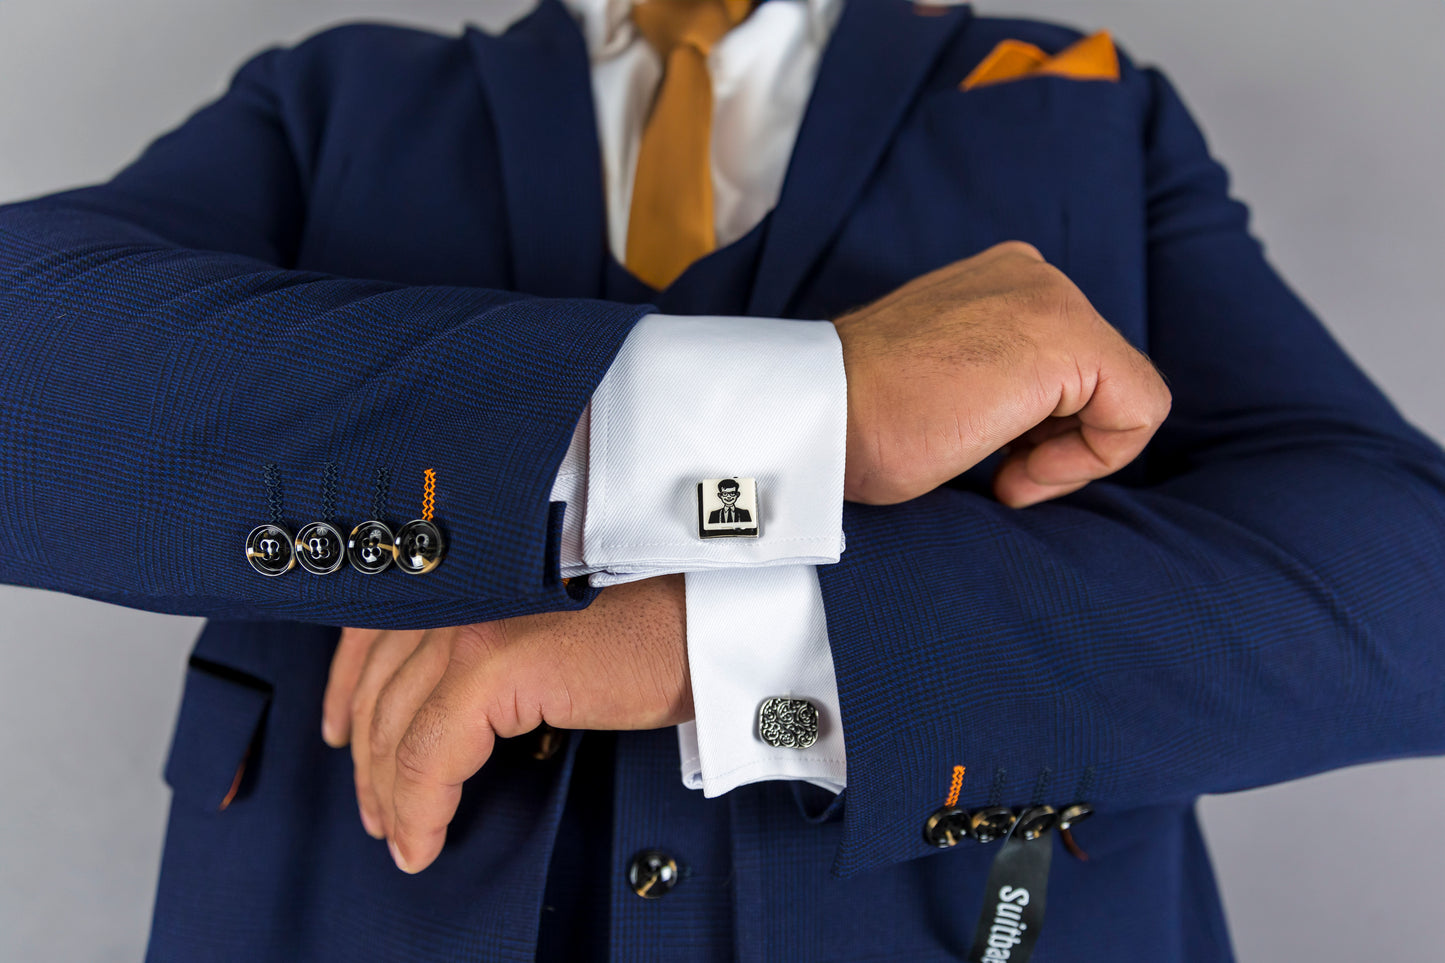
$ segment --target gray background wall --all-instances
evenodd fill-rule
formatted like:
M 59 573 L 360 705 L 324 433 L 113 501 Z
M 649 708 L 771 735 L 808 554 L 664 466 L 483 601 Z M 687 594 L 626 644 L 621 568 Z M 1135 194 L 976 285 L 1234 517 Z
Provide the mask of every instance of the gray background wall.
M 1204 122 L 1216 151 L 1233 168 L 1236 192 L 1251 202 L 1273 260 L 1412 419 L 1439 438 L 1445 437 L 1445 384 L 1438 372 L 1445 350 L 1445 185 L 1445 94 L 1440 75 L 1445 9 L 1437 0 L 1382 0 L 1369 4 L 1331 0 L 984 0 L 981 10 L 1049 16 L 1089 28 L 1108 27 L 1136 59 L 1164 65 Z M 143 951 L 168 796 L 158 774 L 175 712 L 184 657 L 199 624 L 53 594 L 0 588 L 0 961 L 137 961 Z M 462 20 L 499 24 L 527 0 L 436 2 L 417 0 L 0 0 L 0 202 L 102 179 L 126 162 L 145 142 L 215 93 L 241 59 L 264 44 L 295 39 L 339 19 L 386 17 L 450 29 Z M 1239 956 L 1244 961 L 1436 960 L 1445 952 L 1445 835 L 1437 829 L 1445 803 L 1445 758 L 1374 765 L 1202 802 Z

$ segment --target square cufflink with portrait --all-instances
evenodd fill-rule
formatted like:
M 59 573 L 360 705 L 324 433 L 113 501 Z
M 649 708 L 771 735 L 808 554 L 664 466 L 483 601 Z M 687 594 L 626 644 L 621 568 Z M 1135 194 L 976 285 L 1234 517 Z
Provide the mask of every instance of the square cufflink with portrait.
M 760 515 L 756 479 L 732 477 L 717 479 L 705 479 L 698 484 L 698 514 L 699 536 L 703 538 L 732 537 L 758 537 L 760 529 Z

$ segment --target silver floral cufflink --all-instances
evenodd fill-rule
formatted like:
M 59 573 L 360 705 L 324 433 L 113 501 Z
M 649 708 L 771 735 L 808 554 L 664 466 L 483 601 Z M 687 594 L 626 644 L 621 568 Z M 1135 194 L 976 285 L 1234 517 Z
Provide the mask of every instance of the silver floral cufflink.
M 760 530 L 760 515 L 756 479 L 732 477 L 717 479 L 705 479 L 699 482 L 697 490 L 699 538 L 732 537 L 758 537 Z
M 819 732 L 819 708 L 809 700 L 784 697 L 770 697 L 761 704 L 758 715 L 758 734 L 762 741 L 775 748 L 805 749 L 812 746 L 817 740 Z

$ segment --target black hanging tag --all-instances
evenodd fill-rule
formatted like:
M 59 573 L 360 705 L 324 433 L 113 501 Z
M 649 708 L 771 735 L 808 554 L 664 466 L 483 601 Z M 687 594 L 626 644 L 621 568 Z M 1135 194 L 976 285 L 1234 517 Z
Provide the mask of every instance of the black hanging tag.
M 1035 839 L 1027 839 L 1017 830 L 1023 819 L 1015 823 L 992 865 L 985 888 L 984 898 L 968 963 L 1025 963 L 1030 957 L 1043 923 L 1053 844 L 1052 836 L 1047 830 Z

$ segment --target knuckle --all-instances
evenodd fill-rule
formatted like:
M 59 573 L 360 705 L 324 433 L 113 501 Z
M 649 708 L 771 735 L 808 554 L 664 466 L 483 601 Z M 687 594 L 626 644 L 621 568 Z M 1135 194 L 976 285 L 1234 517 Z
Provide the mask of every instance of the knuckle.
M 372 717 L 368 735 L 370 749 L 373 755 L 379 756 L 385 754 L 389 749 L 392 741 L 391 734 L 391 729 L 384 714 L 378 711 Z
M 359 688 L 352 692 L 348 701 L 348 709 L 353 717 L 359 717 L 369 711 L 373 700 L 372 694 L 366 690 Z
M 501 646 L 504 629 L 500 624 L 488 623 L 478 623 L 459 628 L 452 640 L 448 661 L 457 665 L 467 667 L 484 663 L 494 657 Z
M 1140 419 L 1151 434 L 1165 421 L 1172 407 L 1172 393 L 1161 375 L 1145 355 L 1140 354 L 1142 366 L 1141 375 L 1141 387 L 1138 408 Z
M 398 793 L 404 784 L 426 782 L 430 773 L 427 754 L 405 739 L 398 745 L 395 759 Z
M 1046 261 L 1036 246 L 1028 242 L 1020 240 L 1007 240 L 994 245 L 994 250 L 1001 253 L 1024 257 L 1041 262 Z
M 398 773 L 416 781 L 424 780 L 428 775 L 436 758 L 445 733 L 445 723 L 442 713 L 436 710 L 424 710 L 416 716 L 396 747 L 395 761 Z

